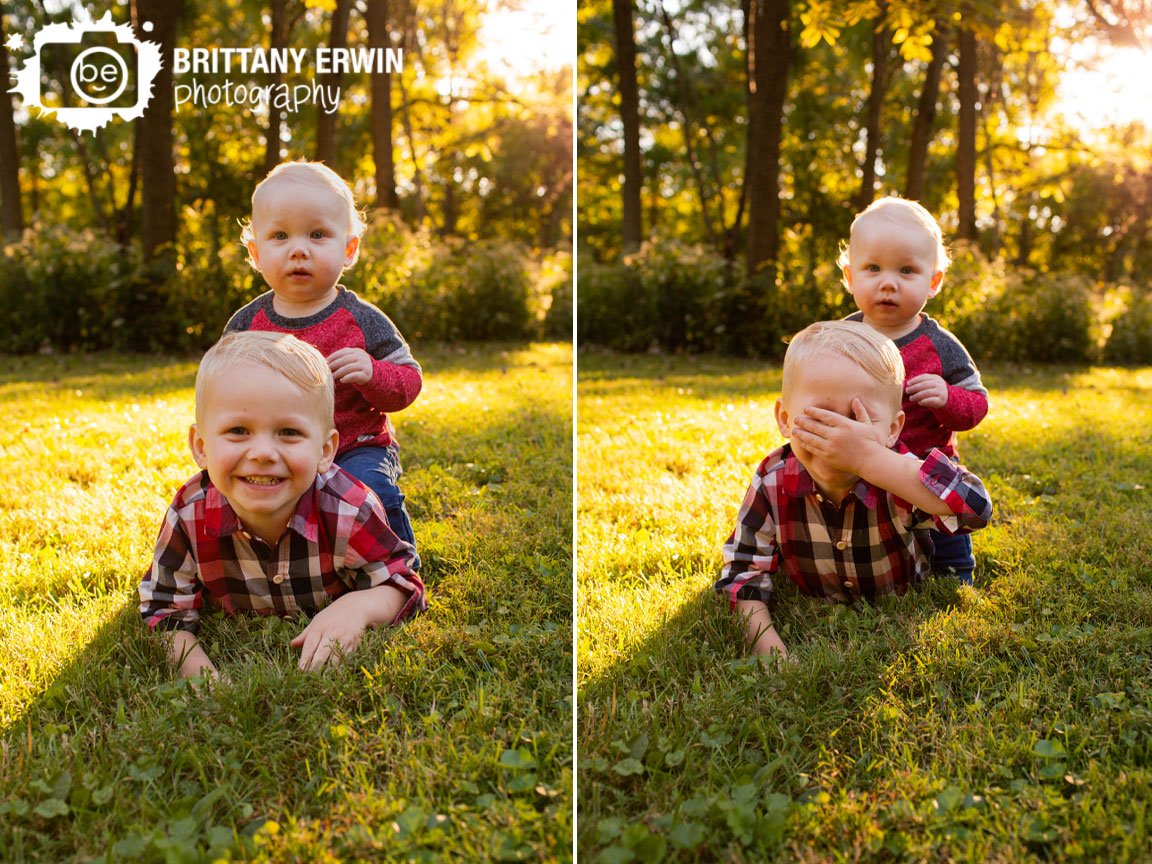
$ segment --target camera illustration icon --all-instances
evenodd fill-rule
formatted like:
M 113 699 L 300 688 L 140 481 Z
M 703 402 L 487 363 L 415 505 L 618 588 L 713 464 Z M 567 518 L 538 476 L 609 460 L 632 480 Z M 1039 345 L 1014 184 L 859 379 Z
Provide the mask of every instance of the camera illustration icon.
M 117 116 L 129 121 L 142 115 L 152 95 L 152 83 L 163 64 L 159 43 L 137 40 L 130 25 L 113 23 L 110 12 L 95 22 L 80 7 L 80 19 L 70 24 L 51 24 L 41 29 L 34 38 L 32 55 L 16 75 L 16 85 L 10 92 L 21 94 L 26 105 L 37 107 L 42 113 L 51 114 L 78 131 L 96 131 Z

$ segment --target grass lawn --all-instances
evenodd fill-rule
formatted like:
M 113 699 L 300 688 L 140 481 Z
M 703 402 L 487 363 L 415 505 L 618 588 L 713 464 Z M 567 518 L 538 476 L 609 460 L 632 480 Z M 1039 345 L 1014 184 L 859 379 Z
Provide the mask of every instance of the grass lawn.
M 427 383 L 417 404 L 397 416 L 408 500 L 432 601 L 427 614 L 395 630 L 371 631 L 352 662 L 319 674 L 298 672 L 288 641 L 303 625 L 277 619 L 207 619 L 201 637 L 229 683 L 200 698 L 171 676 L 136 612 L 136 587 L 151 557 L 161 518 L 177 487 L 196 470 L 185 444 L 193 407 L 194 362 L 104 355 L 0 359 L 0 702 L 0 861 L 568 861 L 572 845 L 571 438 L 571 353 L 568 345 L 418 347 Z
M 796 662 L 765 669 L 749 657 L 734 616 L 711 592 L 724 542 L 757 463 L 781 442 L 771 415 L 781 380 L 778 366 L 711 358 L 628 357 L 593 353 L 579 356 L 578 496 L 578 849 L 587 862 L 712 861 L 1152 861 L 1152 464 L 1152 369 L 990 367 L 983 371 L 992 396 L 991 415 L 961 440 L 963 460 L 984 479 L 996 507 L 993 524 L 974 536 L 977 565 L 975 589 L 938 579 L 909 595 L 855 608 L 821 604 L 785 586 L 774 596 L 773 617 Z

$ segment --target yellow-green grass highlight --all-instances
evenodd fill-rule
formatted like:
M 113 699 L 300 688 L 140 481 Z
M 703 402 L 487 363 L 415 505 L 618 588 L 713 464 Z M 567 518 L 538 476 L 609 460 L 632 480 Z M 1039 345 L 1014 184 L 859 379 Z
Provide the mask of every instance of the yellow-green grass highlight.
M 162 515 L 177 487 L 196 470 L 187 449 L 196 362 L 106 355 L 0 359 L 0 472 L 0 676 L 0 859 L 17 861 L 400 860 L 569 860 L 571 847 L 571 350 L 555 343 L 457 347 L 416 346 L 425 370 L 425 389 L 415 405 L 397 415 L 408 500 L 431 594 L 430 612 L 400 628 L 372 631 L 346 665 L 317 674 L 299 673 L 288 640 L 304 625 L 290 620 L 208 617 L 201 637 L 230 682 L 201 697 L 173 678 L 135 610 L 135 588 L 149 562 Z
M 777 592 L 772 611 L 795 662 L 764 668 L 748 657 L 735 618 L 711 592 L 724 542 L 757 463 L 782 442 L 771 415 L 781 381 L 777 365 L 715 358 L 638 357 L 588 352 L 579 356 L 578 680 L 579 842 L 583 860 L 894 861 L 1148 860 L 1152 855 L 1144 804 L 1152 797 L 1152 432 L 1152 369 L 996 367 L 983 370 L 993 398 L 989 418 L 961 438 L 962 457 L 985 480 L 997 508 L 992 525 L 975 535 L 976 588 L 936 579 L 906 596 L 850 609 L 807 600 L 786 584 Z

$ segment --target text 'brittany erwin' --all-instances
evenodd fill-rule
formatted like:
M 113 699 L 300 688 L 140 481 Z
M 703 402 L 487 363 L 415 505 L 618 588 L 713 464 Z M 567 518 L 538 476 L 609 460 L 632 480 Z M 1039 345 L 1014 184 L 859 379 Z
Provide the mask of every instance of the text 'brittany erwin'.
M 300 74 L 305 66 L 309 50 L 301 48 L 175 48 L 173 52 L 173 73 L 178 74 L 265 73 Z M 314 50 L 314 70 L 316 74 L 353 73 L 390 73 L 403 71 L 403 50 L 387 48 L 342 48 L 320 47 Z

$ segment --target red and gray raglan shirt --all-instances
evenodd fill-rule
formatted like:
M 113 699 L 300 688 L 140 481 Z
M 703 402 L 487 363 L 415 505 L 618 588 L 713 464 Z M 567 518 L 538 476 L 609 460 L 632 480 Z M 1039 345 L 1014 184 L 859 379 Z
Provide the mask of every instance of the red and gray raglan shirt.
M 236 312 L 226 326 L 224 332 L 259 331 L 289 333 L 317 348 L 326 358 L 340 349 L 354 347 L 365 350 L 373 360 L 373 377 L 363 385 L 335 383 L 335 424 L 340 436 L 338 456 L 361 446 L 388 446 L 397 440 L 387 414 L 404 409 L 414 402 L 422 387 L 422 371 L 397 327 L 382 311 L 343 286 L 337 286 L 338 296 L 329 306 L 313 315 L 301 318 L 280 316 L 273 307 L 273 291 L 266 292 Z
M 972 358 L 958 339 L 926 314 L 920 313 L 921 322 L 916 329 L 895 341 L 905 366 L 906 381 L 923 374 L 936 374 L 947 383 L 948 398 L 946 404 L 937 410 L 914 404 L 905 394 L 902 407 L 906 417 L 900 440 L 911 452 L 923 459 L 934 447 L 953 459 L 957 459 L 956 432 L 973 429 L 988 413 L 988 395 Z M 863 321 L 863 312 L 848 315 L 846 320 Z

